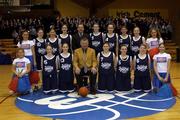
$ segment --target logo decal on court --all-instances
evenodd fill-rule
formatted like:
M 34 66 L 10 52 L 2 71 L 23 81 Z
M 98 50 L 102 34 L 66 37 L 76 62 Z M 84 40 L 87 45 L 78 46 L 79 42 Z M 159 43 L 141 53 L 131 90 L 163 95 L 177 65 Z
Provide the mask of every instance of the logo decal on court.
M 59 118 L 69 120 L 73 119 L 74 120 L 84 120 L 82 119 L 91 120 L 106 120 L 104 119 L 111 120 L 124 119 L 143 116 L 150 115 L 155 113 L 164 111 L 166 110 L 175 104 L 175 98 L 161 98 L 156 96 L 152 94 L 144 93 L 137 93 L 129 92 L 123 93 L 107 94 L 103 94 L 89 95 L 85 98 L 80 97 L 75 93 L 64 94 L 48 95 L 44 95 L 43 93 L 39 92 L 37 93 L 31 94 L 24 96 L 18 97 L 16 100 L 16 106 L 22 110 L 26 112 L 40 116 L 55 118 Z

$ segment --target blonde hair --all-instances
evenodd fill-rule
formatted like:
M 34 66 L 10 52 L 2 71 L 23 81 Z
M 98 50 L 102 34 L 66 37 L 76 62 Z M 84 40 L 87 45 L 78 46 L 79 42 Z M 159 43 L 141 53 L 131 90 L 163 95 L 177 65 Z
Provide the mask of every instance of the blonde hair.
M 161 37 L 161 35 L 159 29 L 155 28 L 151 28 L 148 32 L 147 38 L 153 37 L 151 35 L 151 33 L 154 29 L 157 33 L 157 35 L 158 41 Z
M 19 51 L 23 51 L 24 53 L 24 49 L 22 48 L 17 48 L 16 51 L 17 54 Z
M 17 59 L 18 57 L 19 59 L 18 52 L 21 51 L 24 53 L 24 49 L 22 48 L 17 48 L 16 51 L 15 55 Z

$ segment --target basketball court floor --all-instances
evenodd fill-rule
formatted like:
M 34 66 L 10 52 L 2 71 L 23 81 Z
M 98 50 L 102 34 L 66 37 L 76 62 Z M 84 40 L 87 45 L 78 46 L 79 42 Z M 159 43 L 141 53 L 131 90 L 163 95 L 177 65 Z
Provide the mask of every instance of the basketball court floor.
M 107 99 L 101 103 L 97 104 L 91 101 L 94 98 L 91 96 L 87 99 L 81 100 L 83 99 L 75 98 L 72 94 L 67 96 L 69 101 L 77 100 L 80 104 L 84 104 L 83 101 L 87 103 L 90 102 L 94 104 L 89 104 L 89 106 L 85 108 L 83 106 L 76 109 L 69 111 L 64 108 L 60 111 L 64 112 L 61 119 L 76 120 L 82 120 L 85 118 L 94 120 L 95 119 L 99 120 L 100 118 L 105 119 L 126 119 L 130 118 L 130 120 L 180 120 L 180 99 L 176 98 L 176 104 L 174 97 L 172 102 L 167 100 L 168 105 L 166 105 L 166 100 L 158 103 L 147 103 L 143 104 L 143 99 L 151 99 L 143 94 L 135 96 L 134 94 L 132 95 L 142 102 L 135 104 L 136 102 L 129 99 L 128 100 L 125 99 L 131 97 L 131 94 L 125 96 L 121 95 L 121 99 L 118 98 L 118 100 L 115 98 L 119 95 L 106 95 L 106 97 L 102 97 L 99 99 Z M 25 97 L 19 97 L 18 99 L 14 96 L 7 98 L 3 103 L 0 104 L 0 120 L 51 120 L 54 118 L 61 118 L 61 116 L 57 116 L 56 111 L 51 113 L 57 117 L 53 117 L 52 115 L 47 116 L 48 111 L 49 112 L 47 107 L 40 105 L 38 107 L 33 104 L 28 104 L 26 98 L 33 98 L 33 96 Z M 0 100 L 9 95 L 8 85 L 11 79 L 12 74 L 10 65 L 0 65 Z M 180 63 L 171 62 L 171 76 L 172 82 L 179 92 L 180 90 Z M 61 101 L 61 106 L 68 107 L 72 108 L 73 104 L 66 102 Z M 39 103 L 47 102 L 47 100 L 41 99 L 32 102 L 38 104 Z M 87 111 L 80 113 L 74 115 L 75 111 L 83 111 L 81 110 Z M 96 107 L 100 110 L 92 111 L 92 107 Z M 114 104 L 121 104 L 122 106 L 113 106 Z M 35 95 L 37 98 L 42 95 L 40 94 Z M 125 104 L 127 100 L 130 103 Z M 42 115 L 43 112 L 47 114 L 46 115 Z M 45 116 L 47 117 L 41 117 L 38 115 Z M 106 106 L 112 106 L 111 108 Z M 59 95 L 62 97 L 64 95 Z M 141 95 L 142 99 L 139 97 Z M 112 99 L 109 97 L 114 97 Z M 105 102 L 109 101 L 109 103 Z M 79 105 L 78 103 L 76 107 Z M 50 106 L 50 108 L 54 105 Z M 50 96 L 53 97 L 55 96 Z

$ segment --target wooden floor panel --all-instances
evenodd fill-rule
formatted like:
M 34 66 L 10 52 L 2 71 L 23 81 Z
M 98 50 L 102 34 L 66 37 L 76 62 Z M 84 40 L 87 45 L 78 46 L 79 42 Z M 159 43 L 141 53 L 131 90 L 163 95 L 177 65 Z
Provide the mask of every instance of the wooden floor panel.
M 0 105 L 0 120 L 52 120 L 52 119 L 41 117 L 36 116 L 31 114 L 26 113 L 18 109 L 15 105 L 15 97 L 13 96 L 9 98 L 1 104 Z M 177 101 L 175 105 L 170 109 L 164 112 L 161 112 L 157 114 L 136 118 L 130 119 L 133 120 L 180 120 L 180 99 L 177 99 Z M 11 70 L 11 66 L 9 65 L 1 65 L 0 68 L 0 100 L 2 99 L 9 94 L 8 91 L 9 91 L 7 87 L 11 78 L 12 75 Z M 172 81 L 176 88 L 180 91 L 180 63 L 172 63 L 171 68 L 171 75 Z

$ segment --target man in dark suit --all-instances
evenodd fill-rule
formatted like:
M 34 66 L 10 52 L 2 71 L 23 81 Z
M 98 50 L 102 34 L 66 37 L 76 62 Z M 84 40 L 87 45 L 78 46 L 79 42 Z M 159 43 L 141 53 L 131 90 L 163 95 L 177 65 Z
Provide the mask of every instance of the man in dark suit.
M 79 24 L 77 28 L 78 33 L 77 31 L 77 33 L 73 35 L 72 40 L 72 47 L 73 51 L 76 49 L 81 47 L 80 44 L 81 37 L 82 39 L 84 37 L 89 38 L 88 34 L 84 33 L 84 25 L 83 24 Z

